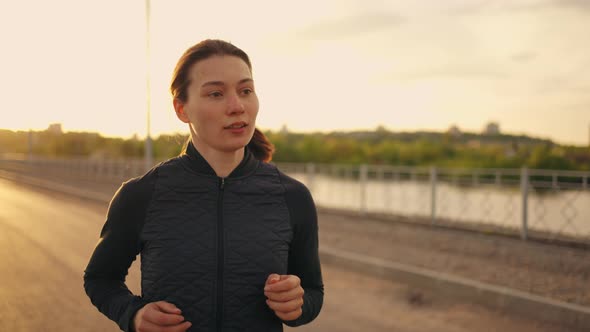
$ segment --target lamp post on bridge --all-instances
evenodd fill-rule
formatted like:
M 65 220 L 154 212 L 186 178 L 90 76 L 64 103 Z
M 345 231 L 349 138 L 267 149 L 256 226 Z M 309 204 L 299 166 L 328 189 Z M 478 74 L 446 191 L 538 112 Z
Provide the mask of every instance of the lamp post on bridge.
M 144 154 L 145 168 L 147 170 L 153 166 L 153 152 L 151 134 L 151 85 L 150 78 L 151 80 L 150 59 L 150 0 L 146 0 L 146 79 L 147 113 L 147 133 L 145 143 L 145 156 Z

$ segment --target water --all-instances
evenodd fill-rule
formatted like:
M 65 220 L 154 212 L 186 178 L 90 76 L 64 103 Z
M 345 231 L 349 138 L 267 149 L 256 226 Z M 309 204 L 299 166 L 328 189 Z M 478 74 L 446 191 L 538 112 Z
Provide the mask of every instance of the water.
M 369 213 L 388 214 L 431 219 L 432 188 L 430 183 L 421 181 L 367 180 L 364 195 L 359 181 L 316 174 L 311 182 L 305 173 L 289 173 L 293 177 L 306 184 L 312 192 L 316 204 L 322 207 L 360 211 L 364 205 Z M 523 213 L 523 199 L 519 186 L 484 184 L 460 186 L 449 183 L 438 182 L 436 186 L 435 213 L 437 218 L 465 223 L 498 225 L 519 231 L 522 227 Z M 579 189 L 555 189 L 545 190 L 530 188 L 528 198 L 528 226 L 530 230 L 547 231 L 555 235 L 562 234 L 586 238 L 590 238 L 590 191 Z

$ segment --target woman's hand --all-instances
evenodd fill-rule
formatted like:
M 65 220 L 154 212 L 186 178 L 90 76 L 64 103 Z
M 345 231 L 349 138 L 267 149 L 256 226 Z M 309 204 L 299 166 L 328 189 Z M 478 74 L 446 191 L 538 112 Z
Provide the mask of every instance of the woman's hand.
M 304 290 L 300 285 L 300 278 L 294 275 L 284 275 L 272 274 L 268 276 L 264 289 L 264 293 L 267 298 L 267 304 L 275 313 L 278 317 L 284 321 L 289 321 L 294 320 L 300 317 L 302 312 Z
M 139 332 L 184 332 L 192 325 L 189 321 L 184 321 L 184 318 L 181 314 L 181 310 L 179 309 L 173 304 L 163 301 L 159 301 L 148 304 L 136 312 L 133 322 L 134 331 Z

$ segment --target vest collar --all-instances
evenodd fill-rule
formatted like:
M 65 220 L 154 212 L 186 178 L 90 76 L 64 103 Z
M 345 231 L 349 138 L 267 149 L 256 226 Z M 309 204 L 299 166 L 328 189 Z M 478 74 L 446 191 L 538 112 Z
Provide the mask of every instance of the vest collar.
M 192 141 L 189 141 L 184 159 L 188 161 L 190 168 L 200 174 L 217 176 L 214 170 L 206 160 L 193 145 Z M 252 173 L 257 167 L 259 162 L 251 153 L 247 146 L 244 148 L 244 157 L 240 163 L 226 178 L 232 178 L 241 177 Z

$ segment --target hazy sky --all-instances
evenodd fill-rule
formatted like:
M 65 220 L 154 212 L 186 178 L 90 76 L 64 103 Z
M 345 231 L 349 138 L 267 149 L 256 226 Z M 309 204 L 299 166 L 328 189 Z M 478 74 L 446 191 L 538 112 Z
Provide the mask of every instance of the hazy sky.
M 392 130 L 445 130 L 453 124 L 467 131 L 480 131 L 488 121 L 497 121 L 504 132 L 521 133 L 552 139 L 561 143 L 588 144 L 590 118 L 590 0 L 483 1 L 470 0 L 420 1 L 365 0 L 243 1 L 199 1 L 151 0 L 151 91 L 152 133 L 186 132 L 187 128 L 174 116 L 168 86 L 174 65 L 186 48 L 205 38 L 221 38 L 232 42 L 246 51 L 252 59 L 257 90 L 261 103 L 258 126 L 264 129 L 279 129 L 283 124 L 296 131 L 373 128 L 382 125 Z M 0 0 L 0 129 L 43 129 L 53 122 L 62 123 L 65 131 L 87 130 L 115 136 L 146 135 L 146 25 L 144 0 L 103 0 L 99 1 L 65 0 Z

